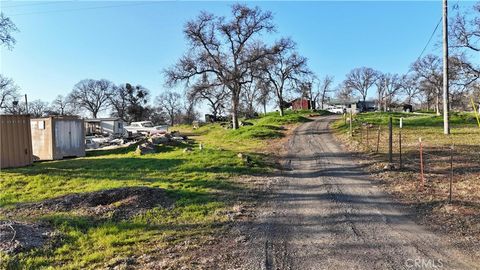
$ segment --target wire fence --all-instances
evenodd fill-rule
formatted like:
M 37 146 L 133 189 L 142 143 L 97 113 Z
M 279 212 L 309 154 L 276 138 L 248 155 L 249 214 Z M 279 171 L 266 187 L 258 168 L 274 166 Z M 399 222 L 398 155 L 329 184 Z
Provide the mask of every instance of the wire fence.
M 467 144 L 455 143 L 455 138 L 450 135 L 450 142 L 446 143 L 445 140 L 439 141 L 422 138 L 420 134 L 412 134 L 412 131 L 408 132 L 404 132 L 401 128 L 391 128 L 381 125 L 356 121 L 354 128 L 352 125 L 350 133 L 351 139 L 357 142 L 362 150 L 368 152 L 376 153 L 380 160 L 388 162 L 390 168 L 401 171 L 409 171 L 416 175 L 418 191 L 435 190 L 434 182 L 442 184 L 443 192 L 447 191 L 448 201 L 452 201 L 452 193 L 455 176 L 469 172 L 480 172 L 480 142 L 477 144 Z M 475 136 L 474 140 L 479 140 Z

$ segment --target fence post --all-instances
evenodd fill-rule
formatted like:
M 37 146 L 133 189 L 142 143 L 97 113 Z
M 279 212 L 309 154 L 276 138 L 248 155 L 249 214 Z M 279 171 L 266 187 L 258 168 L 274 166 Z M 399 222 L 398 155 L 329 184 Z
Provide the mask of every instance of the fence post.
M 393 156 L 392 158 L 393 152 L 393 133 L 392 116 L 389 116 L 389 126 L 388 124 L 389 130 L 389 154 L 388 152 L 389 163 L 392 164 L 393 162 Z
M 424 177 L 423 159 L 423 150 L 421 137 L 419 138 L 420 154 L 420 182 L 421 180 L 420 190 L 423 191 L 424 183 L 425 182 Z
M 452 143 L 451 147 L 450 156 L 450 176 L 449 193 L 449 202 L 451 205 L 452 201 L 452 189 L 454 173 L 453 164 L 453 158 L 454 146 Z
M 366 131 L 366 139 L 367 151 L 370 152 L 369 141 L 369 126 L 367 122 Z
M 363 144 L 363 125 L 364 124 L 360 123 L 360 143 Z
M 377 154 L 379 150 L 379 146 L 380 136 L 381 126 L 378 127 L 377 136 L 376 148 L 376 152 Z
M 352 125 L 352 113 L 350 110 L 350 117 L 349 122 L 350 128 L 349 126 L 350 130 L 350 136 L 354 137 L 353 136 Z
M 402 162 L 402 139 L 401 128 L 399 131 L 399 161 L 400 165 L 399 163 L 399 167 L 401 170 L 403 165 Z

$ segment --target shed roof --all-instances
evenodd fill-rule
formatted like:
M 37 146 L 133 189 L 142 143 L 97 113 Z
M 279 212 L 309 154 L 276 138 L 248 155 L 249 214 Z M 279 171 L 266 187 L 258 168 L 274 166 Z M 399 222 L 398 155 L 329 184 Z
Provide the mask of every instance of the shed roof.
M 124 121 L 121 118 L 117 117 L 114 117 L 110 118 L 92 118 L 84 119 L 84 121 L 89 122 L 93 122 L 110 121 Z
M 51 115 L 53 116 L 40 117 L 36 118 L 31 118 L 31 120 L 49 119 L 69 120 L 83 120 L 80 117 L 76 116 L 67 115 L 55 116 Z

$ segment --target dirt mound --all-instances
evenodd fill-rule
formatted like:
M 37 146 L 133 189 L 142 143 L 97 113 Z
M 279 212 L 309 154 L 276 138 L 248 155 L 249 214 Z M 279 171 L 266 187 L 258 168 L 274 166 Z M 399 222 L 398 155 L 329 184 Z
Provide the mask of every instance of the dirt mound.
M 18 253 L 19 252 L 41 247 L 55 234 L 52 230 L 46 226 L 38 224 L 23 223 L 19 222 L 11 221 L 0 221 L 0 251 L 4 252 L 8 254 Z
M 43 213 L 65 211 L 72 211 L 83 214 L 98 216 L 106 216 L 118 219 L 122 219 L 131 217 L 136 214 L 155 207 L 169 207 L 173 205 L 173 200 L 167 197 L 164 190 L 160 188 L 142 187 L 126 187 L 85 193 L 76 193 L 42 201 L 42 202 L 18 205 L 15 210 L 22 212 Z

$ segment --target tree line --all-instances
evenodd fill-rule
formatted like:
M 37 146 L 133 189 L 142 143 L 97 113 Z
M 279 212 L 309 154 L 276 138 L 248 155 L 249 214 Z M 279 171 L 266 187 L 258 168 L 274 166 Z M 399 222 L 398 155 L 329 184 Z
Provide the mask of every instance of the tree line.
M 377 104 L 377 109 L 385 111 L 391 110 L 403 104 L 412 104 L 419 108 L 436 111 L 440 115 L 443 88 L 442 59 L 437 55 L 429 54 L 419 58 L 410 65 L 409 71 L 405 74 L 395 74 L 379 71 L 369 67 L 361 67 L 352 69 L 338 86 L 332 88 L 334 77 L 328 75 L 320 79 L 308 68 L 307 59 L 297 52 L 295 42 L 288 38 L 282 38 L 269 44 L 264 42 L 264 36 L 275 31 L 271 12 L 236 4 L 232 6 L 231 16 L 227 18 L 204 12 L 184 26 L 184 32 L 189 48 L 176 64 L 165 71 L 168 85 L 183 83 L 188 90 L 189 96 L 206 100 L 214 116 L 227 106 L 232 116 L 233 129 L 238 127 L 238 115 L 251 113 L 255 102 L 265 109 L 268 102 L 273 98 L 281 116 L 292 95 L 307 97 L 310 101 L 312 110 L 318 106 L 321 110 L 333 97 L 344 103 L 360 99 L 363 103 L 375 91 L 374 100 Z M 450 104 L 452 109 L 469 110 L 471 97 L 477 101 L 480 94 L 480 74 L 478 41 L 480 37 L 480 2 L 474 6 L 472 11 L 458 11 L 451 20 L 449 35 L 451 46 L 451 53 L 449 58 Z
M 438 55 L 429 54 L 419 58 L 410 65 L 409 71 L 405 74 L 398 74 L 384 73 L 368 67 L 355 68 L 347 74 L 346 78 L 336 92 L 336 97 L 341 100 L 350 100 L 360 97 L 364 102 L 369 91 L 375 91 L 377 107 L 382 110 L 389 110 L 401 103 L 414 104 L 423 109 L 432 110 L 440 114 L 443 97 L 443 77 L 442 60 Z M 472 98 L 478 104 L 480 95 L 480 46 L 478 42 L 480 38 L 480 3 L 476 3 L 471 11 L 458 11 L 450 20 L 449 31 L 450 54 L 448 59 L 449 65 L 449 86 L 450 90 L 449 103 L 451 109 L 464 110 L 471 109 L 470 103 Z
M 12 80 L 0 75 L 0 86 L 2 90 L 0 93 L 0 108 L 4 113 L 15 114 L 20 114 L 28 112 L 33 117 L 40 117 L 52 115 L 71 115 L 84 114 L 89 117 L 96 118 L 103 113 L 112 117 L 117 117 L 127 122 L 131 122 L 149 120 L 159 124 L 169 122 L 171 125 L 181 123 L 190 123 L 197 118 L 196 112 L 190 109 L 189 101 L 183 98 L 180 94 L 170 91 L 165 91 L 156 96 L 152 106 L 149 102 L 151 95 L 149 90 L 141 85 L 135 85 L 128 83 L 117 85 L 106 79 L 86 79 L 82 80 L 75 85 L 70 93 L 64 96 L 59 94 L 53 101 L 49 102 L 38 100 L 29 101 L 26 105 L 18 93 L 19 89 Z
M 353 68 L 338 85 L 334 87 L 334 77 L 327 75 L 320 78 L 308 66 L 307 58 L 298 53 L 296 44 L 292 39 L 283 37 L 268 43 L 266 36 L 276 31 L 272 13 L 257 8 L 234 3 L 228 17 L 203 12 L 185 24 L 183 32 L 189 48 L 175 64 L 163 71 L 167 88 L 183 86 L 184 94 L 166 90 L 154 99 L 153 105 L 149 103 L 151 96 L 150 91 L 141 85 L 125 84 L 117 85 L 107 80 L 85 79 L 76 84 L 68 95 L 58 97 L 50 103 L 36 100 L 29 103 L 29 112 L 36 116 L 43 114 L 77 114 L 83 111 L 89 113 L 91 117 L 97 117 L 100 112 L 109 111 L 111 116 L 119 117 L 128 122 L 149 119 L 157 123 L 167 120 L 171 123 L 190 123 L 200 117 L 197 111 L 199 105 L 206 107 L 213 118 L 230 115 L 233 128 L 239 128 L 239 117 L 250 117 L 262 111 L 266 113 L 268 105 L 275 105 L 281 116 L 294 97 L 305 97 L 310 100 L 310 107 L 321 109 L 332 99 L 346 102 L 359 99 L 365 101 L 374 93 L 377 108 L 387 111 L 405 103 L 440 112 L 442 96 L 442 59 L 432 54 L 420 57 L 410 65 L 410 70 L 405 74 L 395 74 L 379 71 L 369 67 Z M 450 70 L 450 106 L 454 109 L 464 110 L 469 108 L 469 100 L 473 97 L 477 100 L 480 93 L 480 69 L 478 61 L 479 52 L 478 41 L 480 37 L 480 3 L 473 7 L 473 16 L 466 16 L 467 12 L 458 11 L 451 20 L 449 37 L 452 53 L 449 58 Z M 25 108 L 18 99 L 18 89 L 10 78 L 0 76 L 0 108 L 7 113 L 20 113 Z M 12 22 L 8 21 L 10 31 L 17 31 Z M 15 41 L 3 44 L 11 49 Z

